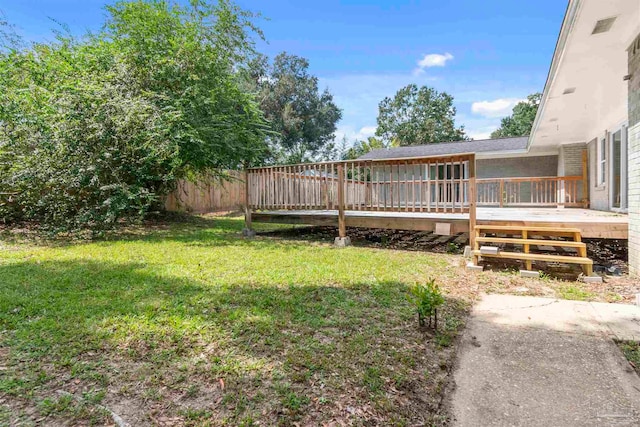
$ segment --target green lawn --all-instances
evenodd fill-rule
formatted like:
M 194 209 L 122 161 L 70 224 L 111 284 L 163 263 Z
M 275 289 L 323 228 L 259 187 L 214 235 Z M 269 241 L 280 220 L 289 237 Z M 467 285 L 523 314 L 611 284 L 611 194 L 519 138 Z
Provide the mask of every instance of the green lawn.
M 106 407 L 133 425 L 293 425 L 319 425 L 333 422 L 354 425 L 398 425 L 439 424 L 444 416 L 442 400 L 453 355 L 453 338 L 462 324 L 469 299 L 464 297 L 467 278 L 459 276 L 458 256 L 354 247 L 339 250 L 323 243 L 260 237 L 250 241 L 240 237 L 240 218 L 202 218 L 92 243 L 35 244 L 8 239 L 0 240 L 0 424 L 98 424 L 110 422 Z M 449 298 L 438 335 L 417 329 L 417 320 L 407 299 L 407 287 L 435 276 Z

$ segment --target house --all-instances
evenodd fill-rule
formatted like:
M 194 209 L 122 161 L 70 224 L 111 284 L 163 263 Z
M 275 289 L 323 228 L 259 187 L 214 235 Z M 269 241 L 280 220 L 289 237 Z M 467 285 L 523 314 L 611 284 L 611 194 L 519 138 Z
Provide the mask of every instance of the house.
M 631 274 L 640 274 L 640 0 L 570 0 L 564 17 L 539 108 L 530 137 L 469 141 L 379 150 L 366 154 L 361 160 L 439 155 L 454 155 L 458 153 L 477 153 L 478 204 L 544 205 L 540 200 L 563 206 L 584 204 L 595 210 L 618 212 L 629 215 L 629 265 Z M 556 177 L 555 184 L 545 184 L 542 199 L 538 198 L 540 187 L 534 179 L 523 181 L 522 177 Z M 509 185 L 518 182 L 517 201 L 511 203 Z M 489 190 L 482 190 L 482 179 L 497 179 Z

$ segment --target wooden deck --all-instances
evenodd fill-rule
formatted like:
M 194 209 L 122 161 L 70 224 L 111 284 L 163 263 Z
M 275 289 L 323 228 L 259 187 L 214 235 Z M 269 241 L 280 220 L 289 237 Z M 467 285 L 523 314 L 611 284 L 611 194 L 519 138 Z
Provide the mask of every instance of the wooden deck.
M 486 208 L 478 207 L 477 212 L 477 225 L 557 227 L 564 228 L 579 228 L 584 238 L 628 239 L 628 215 L 585 209 L 571 208 Z M 450 224 L 450 233 L 469 232 L 469 217 L 468 213 L 359 211 L 345 210 L 345 226 L 357 227 L 433 231 L 437 223 Z M 252 221 L 257 222 L 338 226 L 338 210 L 270 210 L 252 212 Z

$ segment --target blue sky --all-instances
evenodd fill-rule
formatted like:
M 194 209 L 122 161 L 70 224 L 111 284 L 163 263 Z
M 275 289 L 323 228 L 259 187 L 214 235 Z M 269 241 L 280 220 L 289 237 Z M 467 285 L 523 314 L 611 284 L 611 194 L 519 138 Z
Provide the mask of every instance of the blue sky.
M 477 139 L 484 138 L 499 125 L 501 117 L 509 114 L 515 103 L 534 91 L 542 91 L 566 5 L 564 0 L 539 0 L 533 1 L 489 0 L 385 1 L 237 0 L 243 8 L 262 13 L 268 19 L 257 22 L 264 31 L 268 43 L 259 43 L 259 50 L 271 56 L 283 51 L 309 58 L 311 72 L 319 77 L 321 88 L 328 87 L 343 110 L 343 119 L 338 125 L 338 139 L 345 135 L 351 139 L 372 135 L 375 130 L 378 102 L 410 83 L 432 86 L 453 96 L 457 110 L 456 123 L 465 127 L 469 135 Z M 31 41 L 51 38 L 52 18 L 69 25 L 75 34 L 99 28 L 104 18 L 103 6 L 106 0 L 0 0 L 0 9 L 8 20 L 17 26 L 22 35 Z

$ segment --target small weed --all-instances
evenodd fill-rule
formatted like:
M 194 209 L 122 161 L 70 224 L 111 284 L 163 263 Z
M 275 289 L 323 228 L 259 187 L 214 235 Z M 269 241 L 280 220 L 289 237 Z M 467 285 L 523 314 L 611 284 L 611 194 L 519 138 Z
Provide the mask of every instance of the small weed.
M 451 345 L 453 340 L 451 335 L 447 332 L 438 332 L 436 335 L 436 342 L 439 347 L 448 347 Z
M 54 414 L 64 413 L 63 412 L 68 411 L 73 407 L 75 402 L 72 396 L 65 396 L 67 395 L 56 398 L 46 398 L 40 402 L 39 406 L 39 410 L 42 415 L 47 416 Z
M 586 301 L 591 300 L 595 298 L 595 294 L 580 288 L 579 286 L 568 285 L 557 288 L 559 289 L 557 291 L 561 299 L 573 300 Z
M 365 371 L 363 380 L 364 384 L 369 390 L 370 392 L 375 393 L 379 392 L 382 388 L 384 384 L 382 377 L 381 379 L 380 369 L 376 367 L 368 367 Z
M 447 247 L 446 252 L 449 254 L 457 254 L 461 252 L 460 246 L 458 244 L 451 242 L 450 241 L 447 245 Z
M 211 412 L 203 409 L 188 408 L 180 411 L 181 415 L 186 419 L 192 421 L 196 421 L 206 419 L 211 417 Z
M 91 404 L 100 404 L 103 400 L 104 399 L 106 394 L 105 390 L 91 390 L 91 391 L 83 393 L 83 400 Z
M 298 411 L 304 406 L 309 403 L 310 399 L 305 396 L 300 396 L 292 391 L 286 394 L 286 395 L 282 397 L 281 402 L 284 407 L 289 409 L 293 411 Z
M 187 387 L 186 392 L 186 396 L 192 398 L 198 395 L 200 389 L 198 385 L 196 384 L 191 384 Z
M 640 342 L 636 341 L 616 341 L 619 347 L 630 364 L 636 371 L 640 376 Z

